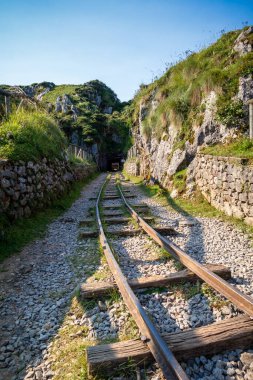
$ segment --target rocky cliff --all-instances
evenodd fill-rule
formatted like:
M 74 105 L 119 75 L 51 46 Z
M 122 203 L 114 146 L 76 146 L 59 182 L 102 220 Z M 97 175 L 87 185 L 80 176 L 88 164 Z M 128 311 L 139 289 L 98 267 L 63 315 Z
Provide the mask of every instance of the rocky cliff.
M 35 83 L 29 86 L 20 86 L 19 88 L 32 99 L 36 100 L 38 105 L 47 110 L 58 122 L 61 128 L 67 136 L 70 143 L 80 146 L 86 150 L 94 159 L 101 168 L 106 168 L 106 163 L 108 156 L 126 153 L 129 146 L 129 130 L 127 121 L 122 111 L 126 103 L 121 103 L 116 94 L 110 88 L 100 81 L 95 80 L 79 85 L 56 85 L 50 82 Z M 0 116 L 4 114 L 4 97 L 0 98 Z M 16 102 L 12 100 L 12 107 L 14 111 L 19 103 L 18 98 Z M 8 90 L 12 87 L 7 85 L 1 87 Z
M 133 125 L 132 132 L 134 143 L 128 154 L 128 168 L 144 177 L 158 182 L 167 188 L 173 188 L 173 177 L 192 163 L 197 153 L 203 146 L 228 141 L 240 135 L 247 135 L 248 127 L 248 108 L 247 101 L 253 97 L 253 82 L 252 78 L 253 68 L 253 27 L 247 27 L 242 30 L 230 32 L 221 36 L 217 42 L 205 49 L 197 53 L 188 53 L 185 59 L 170 67 L 162 77 L 149 85 L 142 85 L 134 99 L 131 108 L 131 116 Z

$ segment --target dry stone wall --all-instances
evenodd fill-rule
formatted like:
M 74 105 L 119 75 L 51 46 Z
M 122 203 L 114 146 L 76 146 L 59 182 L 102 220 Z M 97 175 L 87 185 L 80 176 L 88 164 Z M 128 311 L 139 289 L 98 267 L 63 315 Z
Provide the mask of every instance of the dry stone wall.
M 52 199 L 59 197 L 70 185 L 75 180 L 90 175 L 94 168 L 88 165 L 84 168 L 83 164 L 82 170 L 78 169 L 73 169 L 68 162 L 56 160 L 49 162 L 46 158 L 37 163 L 31 162 L 26 163 L 21 161 L 13 163 L 7 160 L 0 160 L 0 216 L 5 215 L 13 219 L 16 219 L 24 216 L 28 216 L 37 209 L 41 208 L 45 205 L 50 203 Z
M 244 219 L 247 224 L 253 225 L 253 166 L 249 165 L 246 159 L 227 157 L 214 156 L 199 154 L 195 159 L 194 171 L 195 181 L 196 185 L 208 201 L 216 208 L 224 212 L 228 215 L 241 219 Z
M 130 175 L 137 176 L 141 175 L 140 174 L 139 162 L 137 158 L 130 158 L 125 162 L 124 166 L 124 170 Z

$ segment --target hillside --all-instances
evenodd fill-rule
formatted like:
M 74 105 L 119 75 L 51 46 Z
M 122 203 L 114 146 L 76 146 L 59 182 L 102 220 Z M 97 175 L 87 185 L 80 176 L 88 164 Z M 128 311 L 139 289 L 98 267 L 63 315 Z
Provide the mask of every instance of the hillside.
M 196 154 L 202 147 L 219 143 L 225 144 L 248 135 L 248 108 L 247 101 L 253 97 L 253 53 L 252 49 L 253 39 L 253 27 L 248 27 L 241 30 L 233 31 L 223 35 L 213 44 L 197 53 L 188 53 L 185 59 L 170 67 L 163 76 L 149 85 L 142 85 L 136 95 L 130 107 L 133 127 L 132 132 L 134 139 L 134 144 L 129 153 L 129 161 L 134 165 L 137 172 L 146 178 L 156 180 L 166 187 L 172 189 L 176 174 L 187 167 L 194 159 Z
M 129 130 L 124 113 L 121 112 L 126 103 L 121 103 L 114 92 L 102 82 L 95 80 L 79 85 L 56 85 L 50 82 L 35 83 L 29 86 L 19 86 L 31 99 L 35 99 L 41 108 L 45 109 L 57 122 L 66 135 L 70 143 L 81 146 L 94 157 L 94 159 L 102 169 L 106 169 L 111 156 L 120 155 L 123 157 L 129 147 Z M 4 117 L 4 98 L 0 97 L 0 112 Z M 12 101 L 12 110 L 16 109 L 19 103 L 19 100 Z M 2 85 L 1 88 L 7 89 L 11 89 L 11 86 Z

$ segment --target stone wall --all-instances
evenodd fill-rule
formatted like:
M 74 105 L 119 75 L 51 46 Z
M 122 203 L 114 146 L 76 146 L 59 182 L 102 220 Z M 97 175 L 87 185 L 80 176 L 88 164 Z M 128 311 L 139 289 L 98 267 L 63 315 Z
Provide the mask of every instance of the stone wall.
M 249 165 L 246 159 L 223 157 L 199 154 L 195 159 L 194 171 L 195 181 L 198 188 L 209 202 L 216 208 L 224 212 L 228 215 L 241 219 L 244 219 L 247 224 L 253 225 L 253 166 Z
M 124 170 L 130 175 L 137 176 L 141 175 L 140 174 L 139 162 L 137 158 L 128 158 L 124 165 Z
M 41 161 L 37 163 L 31 162 L 26 163 L 21 161 L 12 163 L 7 160 L 0 160 L 0 215 L 5 215 L 13 219 L 16 219 L 24 216 L 28 216 L 36 209 L 41 208 L 45 205 L 50 203 L 52 199 L 59 197 L 70 185 L 74 180 L 83 178 L 94 172 L 94 167 L 88 165 L 84 168 L 82 164 L 82 170 L 71 167 L 68 162 L 56 160 L 49 162 L 46 158 Z

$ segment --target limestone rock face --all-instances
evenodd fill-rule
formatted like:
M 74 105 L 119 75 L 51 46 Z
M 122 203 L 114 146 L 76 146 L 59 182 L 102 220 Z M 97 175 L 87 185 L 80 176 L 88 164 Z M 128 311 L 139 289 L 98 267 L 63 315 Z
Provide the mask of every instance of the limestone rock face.
M 239 134 L 246 132 L 248 124 L 248 100 L 253 98 L 253 77 L 251 73 L 252 65 L 250 52 L 253 52 L 253 27 L 248 27 L 239 31 L 235 31 L 221 37 L 220 43 L 211 45 L 211 48 L 199 53 L 193 53 L 187 56 L 185 60 L 169 68 L 163 76 L 149 85 L 142 85 L 133 102 L 134 109 L 133 116 L 133 132 L 134 144 L 129 153 L 129 159 L 137 158 L 138 166 L 134 172 L 138 172 L 148 180 L 151 178 L 159 182 L 162 186 L 171 190 L 171 184 L 175 182 L 173 177 L 175 173 L 189 166 L 203 146 L 226 142 L 232 138 L 237 138 Z M 189 181 L 193 186 L 194 163 L 189 171 L 191 173 Z M 221 52 L 222 48 L 226 57 L 226 62 L 220 61 L 223 56 Z M 238 70 L 233 70 L 238 64 Z M 238 82 L 238 89 L 234 88 Z
M 69 98 L 65 93 L 62 98 L 61 104 L 62 112 L 64 113 L 68 112 L 69 109 L 72 105 L 72 103 Z
M 61 112 L 62 110 L 61 97 L 59 97 L 61 96 L 57 97 L 55 105 L 55 111 L 57 112 Z
M 253 51 L 252 42 L 251 44 L 248 38 L 253 32 L 253 27 L 251 26 L 246 30 L 242 31 L 238 37 L 237 38 L 234 45 L 234 51 L 238 52 L 240 56 L 247 54 L 249 52 Z
M 239 78 L 239 87 L 238 96 L 237 96 L 239 100 L 243 101 L 243 103 L 246 103 L 248 100 L 253 98 L 253 84 L 252 75 L 248 75 L 248 76 L 241 78 Z
M 203 100 L 202 105 L 204 109 L 203 115 L 203 119 L 200 125 L 192 125 L 192 135 L 189 140 L 184 143 L 182 147 L 178 147 L 180 142 L 178 135 L 180 132 L 180 128 L 172 124 L 168 125 L 166 130 L 159 140 L 155 135 L 151 125 L 151 135 L 144 134 L 144 120 L 150 112 L 157 107 L 157 102 L 152 97 L 145 101 L 141 102 L 139 107 L 138 124 L 135 128 L 133 133 L 134 141 L 134 145 L 129 153 L 129 158 L 137 157 L 138 165 L 135 169 L 131 163 L 132 171 L 141 175 L 148 179 L 152 179 L 159 182 L 162 186 L 171 190 L 172 184 L 172 177 L 176 172 L 189 166 L 202 146 L 212 145 L 227 140 L 228 138 L 237 136 L 237 128 L 224 125 L 217 119 L 217 92 L 211 91 Z M 245 117 L 247 118 L 248 107 L 247 103 L 248 99 L 253 98 L 253 80 L 251 75 L 239 79 L 239 86 L 237 95 L 235 100 L 242 100 L 245 110 Z M 188 191 L 191 192 L 194 188 L 194 161 L 188 172 L 189 177 L 188 184 Z
M 139 124 L 136 129 L 134 135 L 134 139 L 135 143 L 132 149 L 138 157 L 140 175 L 149 178 L 151 177 L 160 182 L 160 184 L 167 188 L 171 186 L 171 179 L 173 174 L 189 165 L 197 153 L 200 146 L 212 144 L 218 142 L 229 135 L 232 132 L 216 120 L 216 106 L 217 94 L 213 91 L 205 98 L 203 102 L 205 109 L 202 125 L 193 127 L 193 134 L 191 142 L 187 140 L 183 148 L 177 148 L 175 145 L 180 128 L 171 123 L 158 141 L 153 132 L 147 137 L 143 132 L 143 122 L 148 112 L 149 104 L 144 102 L 140 102 L 139 115 Z M 152 107 L 157 107 L 157 103 L 151 99 Z
M 37 100 L 41 101 L 44 95 L 50 91 L 50 88 L 49 87 L 47 88 L 38 95 L 37 95 L 36 99 L 37 97 Z
M 76 108 L 72 103 L 68 95 L 64 94 L 63 96 L 58 96 L 55 103 L 55 111 L 58 112 L 66 113 L 70 111 L 72 112 L 74 121 L 77 117 L 78 113 Z
M 176 172 L 185 161 L 186 157 L 186 151 L 184 150 L 176 149 L 171 158 L 167 172 L 168 175 L 171 176 Z

